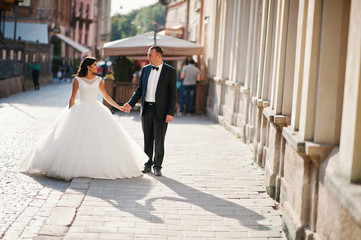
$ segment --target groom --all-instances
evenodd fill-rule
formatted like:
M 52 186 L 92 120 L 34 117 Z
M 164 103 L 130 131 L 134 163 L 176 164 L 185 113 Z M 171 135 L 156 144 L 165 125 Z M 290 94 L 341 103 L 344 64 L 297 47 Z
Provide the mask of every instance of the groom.
M 168 122 L 172 122 L 175 111 L 176 99 L 176 70 L 171 66 L 163 62 L 163 50 L 158 46 L 151 46 L 148 51 L 148 60 L 150 64 L 144 67 L 142 70 L 138 86 L 130 100 L 124 105 L 124 110 L 129 113 L 136 103 L 142 98 L 141 107 L 141 114 L 142 126 L 144 137 L 144 151 L 150 159 L 144 165 L 143 173 L 147 173 L 151 171 L 152 165 L 155 176 L 162 176 L 161 170 L 164 154 L 164 143 Z M 153 151 L 155 148 L 154 161 L 153 158 Z

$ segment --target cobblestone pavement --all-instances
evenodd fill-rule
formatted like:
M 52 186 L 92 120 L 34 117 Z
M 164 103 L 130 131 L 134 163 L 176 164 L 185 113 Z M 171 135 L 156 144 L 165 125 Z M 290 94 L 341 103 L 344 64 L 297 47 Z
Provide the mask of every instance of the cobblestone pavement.
M 19 173 L 17 165 L 23 153 L 30 149 L 33 143 L 64 107 L 67 103 L 71 88 L 69 83 L 55 83 L 41 88 L 39 92 L 29 91 L 0 100 L 1 136 L 1 155 L 0 190 L 2 195 L 0 208 L 1 234 L 6 239 L 130 239 L 284 239 L 281 224 L 281 210 L 277 210 L 275 202 L 265 193 L 263 170 L 252 163 L 252 153 L 248 146 L 221 127 L 203 116 L 176 116 L 173 122 L 169 124 L 166 140 L 166 152 L 163 167 L 163 177 L 156 177 L 150 173 L 138 178 L 111 180 L 99 180 L 84 178 L 73 179 L 70 183 L 43 177 L 30 176 Z M 143 139 L 138 111 L 127 114 L 118 112 L 113 115 L 119 123 L 123 125 L 141 146 Z
M 41 88 L 41 91 L 29 91 L 11 96 L 7 98 L 0 99 L 0 130 L 1 134 L 0 147 L 0 238 L 9 239 L 28 238 L 35 236 L 70 183 L 53 179 L 37 176 L 32 176 L 19 173 L 18 164 L 23 154 L 30 150 L 34 142 L 41 134 L 52 122 L 59 112 L 66 104 L 66 100 L 61 98 L 71 93 L 64 93 L 72 86 L 68 83 L 58 84 L 55 83 Z

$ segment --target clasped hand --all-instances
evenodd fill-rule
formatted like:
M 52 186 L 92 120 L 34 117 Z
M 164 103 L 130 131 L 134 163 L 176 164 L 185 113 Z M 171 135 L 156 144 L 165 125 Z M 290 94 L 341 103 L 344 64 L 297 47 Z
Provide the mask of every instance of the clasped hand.
M 128 113 L 130 112 L 132 108 L 131 105 L 130 105 L 127 103 L 125 104 L 121 107 L 118 109 L 124 112 Z M 173 120 L 173 116 L 171 115 L 166 115 L 166 123 L 168 123 L 172 121 Z
M 128 113 L 131 111 L 132 107 L 127 103 L 123 105 L 120 110 L 125 112 Z

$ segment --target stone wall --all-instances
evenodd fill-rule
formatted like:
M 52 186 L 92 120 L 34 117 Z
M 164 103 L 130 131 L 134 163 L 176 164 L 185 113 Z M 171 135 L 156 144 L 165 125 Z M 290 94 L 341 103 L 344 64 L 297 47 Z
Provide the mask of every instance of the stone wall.
M 2 44 L 0 44 L 0 74 L 1 78 L 0 89 L 1 94 L 0 97 L 5 97 L 15 93 L 33 88 L 33 83 L 31 74 L 31 70 L 28 66 L 38 61 L 40 65 L 40 74 L 39 81 L 40 85 L 45 84 L 51 81 L 53 76 L 51 71 L 53 54 L 53 50 L 52 45 L 18 41 L 14 44 L 12 41 L 2 40 Z
M 361 192 L 361 102 L 361 31 L 358 24 L 361 20 L 361 0 L 332 0 L 328 1 L 304 0 L 285 1 L 267 0 L 225 0 L 204 1 L 205 6 L 203 15 L 208 17 L 204 23 L 206 56 L 205 62 L 209 64 L 208 73 L 209 83 L 207 105 L 207 114 L 245 141 L 254 152 L 254 162 L 265 169 L 265 183 L 268 194 L 280 202 L 283 209 L 284 228 L 290 239 L 357 239 L 361 230 L 361 211 L 359 207 Z

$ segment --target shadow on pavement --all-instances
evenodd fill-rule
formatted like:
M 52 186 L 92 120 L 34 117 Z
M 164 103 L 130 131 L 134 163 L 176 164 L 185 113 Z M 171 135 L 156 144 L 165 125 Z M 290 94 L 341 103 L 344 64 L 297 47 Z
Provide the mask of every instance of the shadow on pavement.
M 62 192 L 65 192 L 69 186 L 71 182 L 60 179 L 58 179 L 54 178 L 39 174 L 33 174 L 29 173 L 19 172 L 19 174 L 21 174 L 30 178 L 31 178 L 38 183 L 44 187 L 48 188 Z
M 123 212 L 126 212 L 136 217 L 152 223 L 163 223 L 163 220 L 150 212 L 156 210 L 151 206 L 144 205 L 138 202 L 140 200 L 145 198 L 153 187 L 153 183 L 148 179 L 141 177 L 136 178 L 124 179 L 108 180 L 92 179 L 91 185 L 89 189 L 86 194 L 88 196 L 95 197 L 107 202 L 116 208 Z M 108 186 L 108 190 L 104 189 Z M 111 187 L 111 191 L 109 191 L 109 187 Z
M 232 218 L 238 220 L 241 225 L 257 230 L 263 229 L 263 231 L 270 230 L 269 227 L 259 223 L 257 221 L 265 219 L 265 217 L 255 212 L 233 202 L 231 202 L 215 196 L 211 194 L 205 193 L 196 189 L 186 185 L 176 180 L 164 176 L 162 177 L 154 177 L 155 179 L 168 187 L 181 197 L 171 197 L 163 196 L 155 198 L 147 199 L 146 204 L 148 209 L 152 209 L 152 203 L 157 200 L 167 200 L 177 202 L 182 202 L 187 203 L 198 206 L 209 212 L 211 212 L 219 216 L 226 218 Z

